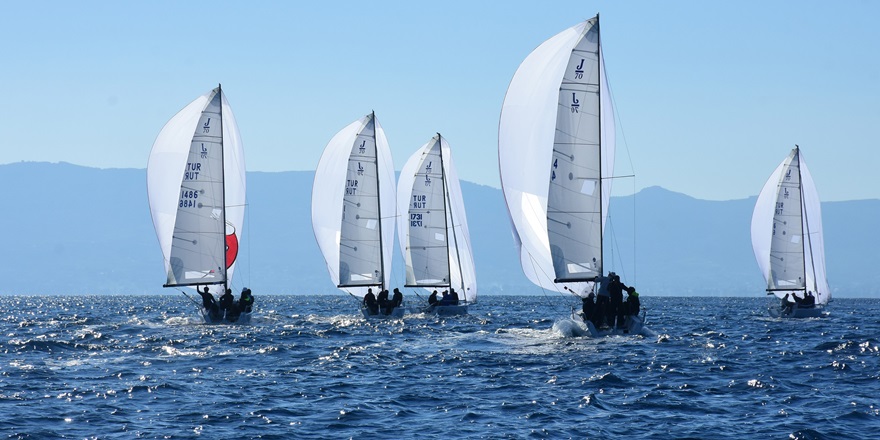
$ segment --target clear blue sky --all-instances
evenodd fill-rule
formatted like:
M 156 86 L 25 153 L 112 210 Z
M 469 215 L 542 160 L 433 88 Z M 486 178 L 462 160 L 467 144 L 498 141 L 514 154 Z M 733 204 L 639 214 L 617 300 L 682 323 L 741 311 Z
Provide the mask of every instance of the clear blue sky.
M 327 141 L 345 125 L 374 109 L 386 130 L 398 170 L 411 153 L 439 131 L 451 142 L 462 179 L 498 187 L 497 132 L 500 108 L 508 83 L 522 59 L 545 39 L 600 12 L 606 63 L 619 117 L 617 174 L 636 174 L 635 180 L 619 181 L 617 194 L 656 185 L 700 198 L 722 200 L 757 195 L 768 175 L 798 142 L 824 201 L 880 198 L 880 155 L 880 25 L 880 1 L 694 1 L 629 1 L 255 2 L 150 1 L 146 2 L 4 2 L 0 8 L 0 163 L 23 161 L 64 161 L 87 166 L 145 168 L 151 145 L 165 121 L 190 101 L 221 82 L 239 121 L 249 171 L 313 170 Z

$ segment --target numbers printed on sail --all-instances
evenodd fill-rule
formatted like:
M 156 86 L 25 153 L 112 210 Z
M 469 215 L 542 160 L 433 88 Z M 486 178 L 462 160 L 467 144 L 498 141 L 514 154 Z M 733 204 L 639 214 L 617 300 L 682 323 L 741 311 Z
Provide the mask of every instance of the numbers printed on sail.
M 423 214 L 421 213 L 410 213 L 410 226 L 413 227 L 422 227 L 423 225 Z
M 179 208 L 190 208 L 198 206 L 197 200 L 199 196 L 200 192 L 196 190 L 188 190 L 182 189 L 181 192 L 179 202 Z
M 576 93 L 573 92 L 572 95 L 571 112 L 574 113 L 579 113 L 579 101 L 576 97 Z

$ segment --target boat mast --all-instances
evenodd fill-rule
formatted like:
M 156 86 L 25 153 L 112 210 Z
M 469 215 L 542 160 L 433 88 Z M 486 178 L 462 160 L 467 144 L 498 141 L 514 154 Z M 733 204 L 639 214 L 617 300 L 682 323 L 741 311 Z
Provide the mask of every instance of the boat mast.
M 221 162 L 221 168 L 220 172 L 222 185 L 221 195 L 222 194 L 221 218 L 223 250 L 223 266 L 222 266 L 224 282 L 223 283 L 223 292 L 220 294 L 224 294 L 228 288 L 228 267 L 226 245 L 226 236 L 225 232 L 226 224 L 226 206 L 225 183 L 225 173 L 224 152 L 225 146 L 223 140 L 223 113 L 222 108 L 223 104 L 223 100 L 221 84 L 218 83 L 217 93 L 220 98 L 220 104 L 219 108 L 220 120 L 219 124 L 220 128 Z
M 371 111 L 371 118 L 374 125 L 373 135 L 375 155 L 377 191 L 377 203 L 378 225 L 379 241 L 380 263 L 380 270 L 379 291 L 380 293 L 384 290 L 384 279 L 385 275 L 384 270 L 384 252 L 382 226 L 381 201 L 381 191 L 379 175 L 379 153 L 377 133 L 378 127 L 375 117 L 375 112 Z
M 598 131 L 599 145 L 598 154 L 599 160 L 598 162 L 599 176 L 598 182 L 599 186 L 599 211 L 600 235 L 599 246 L 600 250 L 598 274 L 601 277 L 604 273 L 604 225 L 603 208 L 604 198 L 602 164 L 602 131 L 603 127 L 602 120 L 602 107 L 601 103 L 602 93 L 602 61 L 601 38 L 601 31 L 599 28 L 599 16 L 598 12 L 596 16 L 597 38 L 597 62 L 598 82 L 597 86 L 598 104 L 599 129 Z
M 812 238 L 810 234 L 809 223 L 809 217 L 804 213 L 805 201 L 805 194 L 803 184 L 803 178 L 801 170 L 801 161 L 799 151 L 799 147 L 796 143 L 796 153 L 798 160 L 798 165 L 800 201 L 800 209 L 803 227 L 806 229 L 802 235 L 810 240 L 809 249 L 813 282 L 814 283 L 813 290 L 818 291 L 817 286 L 815 270 L 815 265 L 812 256 Z M 803 253 L 806 255 L 807 249 L 806 240 L 802 240 Z M 803 262 L 805 276 L 806 274 L 806 257 L 804 257 Z M 805 290 L 807 289 L 806 280 L 805 281 Z

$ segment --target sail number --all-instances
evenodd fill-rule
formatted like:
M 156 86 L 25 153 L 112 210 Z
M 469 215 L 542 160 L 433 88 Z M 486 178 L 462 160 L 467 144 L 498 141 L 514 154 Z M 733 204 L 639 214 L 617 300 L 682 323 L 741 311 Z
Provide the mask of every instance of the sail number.
M 179 201 L 179 208 L 189 208 L 197 206 L 196 200 L 199 196 L 199 191 L 193 190 L 182 190 Z
M 421 213 L 411 213 L 410 216 L 410 227 L 422 227 L 423 225 L 423 214 Z

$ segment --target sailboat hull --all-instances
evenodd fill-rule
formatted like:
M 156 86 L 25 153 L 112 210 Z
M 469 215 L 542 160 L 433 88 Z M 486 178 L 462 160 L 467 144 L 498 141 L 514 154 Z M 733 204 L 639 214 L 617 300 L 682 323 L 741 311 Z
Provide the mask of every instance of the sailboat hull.
M 251 322 L 251 317 L 253 312 L 241 313 L 234 321 L 230 321 L 225 318 L 217 319 L 212 318 L 208 312 L 204 309 L 201 309 L 202 316 L 205 323 L 214 325 L 219 324 L 227 324 L 249 325 Z
M 453 316 L 468 315 L 468 305 L 448 305 L 446 306 L 431 306 L 427 309 L 426 313 L 433 314 L 439 316 Z
M 630 315 L 626 317 L 626 322 L 624 328 L 620 329 L 597 329 L 592 322 L 588 321 L 585 322 L 581 315 L 575 312 L 572 313 L 571 318 L 574 322 L 584 330 L 584 334 L 593 337 L 636 335 L 649 336 L 653 333 L 644 326 L 646 314 L 644 310 L 641 315 Z
M 371 314 L 368 308 L 364 307 L 361 307 L 361 311 L 364 318 L 371 320 L 380 319 L 398 319 L 403 318 L 404 314 L 404 306 L 400 306 L 395 308 L 388 314 L 384 314 L 380 309 L 380 313 L 376 314 Z
M 800 307 L 796 304 L 793 304 L 790 310 L 783 311 L 783 309 L 778 305 L 771 306 L 768 310 L 769 315 L 774 318 L 820 318 L 825 317 L 829 314 L 823 309 L 825 309 L 824 305 L 817 305 L 809 307 Z

